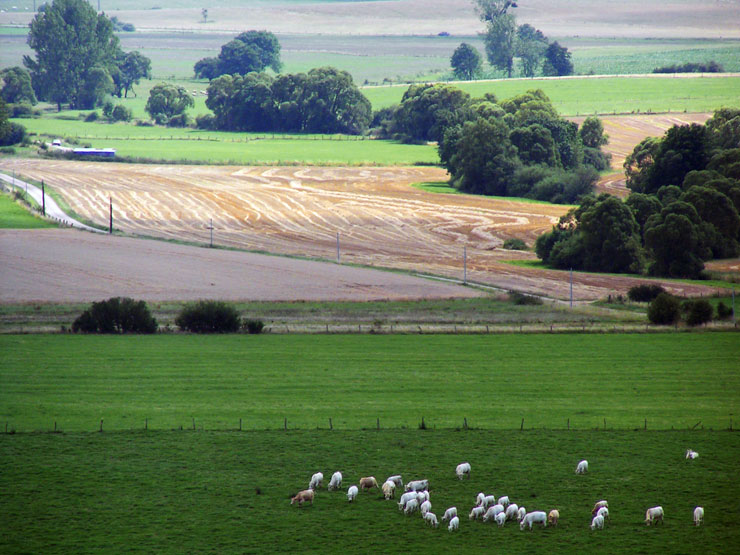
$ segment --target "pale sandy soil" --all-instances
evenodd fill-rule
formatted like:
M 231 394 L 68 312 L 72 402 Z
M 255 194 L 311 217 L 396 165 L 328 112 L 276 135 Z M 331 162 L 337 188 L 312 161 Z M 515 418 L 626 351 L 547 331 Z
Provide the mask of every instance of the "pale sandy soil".
M 211 32 L 220 31 L 240 32 L 249 29 L 267 29 L 276 33 L 303 34 L 396 35 L 432 35 L 443 32 L 459 35 L 472 35 L 482 31 L 484 27 L 474 12 L 472 0 L 402 0 L 363 2 L 304 3 L 291 4 L 277 0 L 270 2 L 250 2 L 245 0 L 242 7 L 219 8 L 217 2 L 209 6 L 209 23 L 202 23 L 201 7 L 186 9 L 169 8 L 174 2 L 162 2 L 164 9 L 127 11 L 108 10 L 108 14 L 135 25 L 139 30 L 174 29 Z M 740 3 L 735 0 L 714 0 L 710 2 L 694 2 L 686 0 L 623 0 L 619 1 L 593 0 L 525 0 L 513 12 L 519 21 L 528 23 L 540 29 L 548 36 L 615 37 L 652 37 L 723 38 L 740 37 Z M 27 12 L 8 11 L 0 14 L 0 24 L 28 24 L 33 15 Z

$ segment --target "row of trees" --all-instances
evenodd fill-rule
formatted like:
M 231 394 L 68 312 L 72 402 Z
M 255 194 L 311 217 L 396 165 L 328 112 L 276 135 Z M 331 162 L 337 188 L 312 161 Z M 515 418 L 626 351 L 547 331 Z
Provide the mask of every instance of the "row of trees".
M 451 174 L 453 185 L 463 191 L 482 194 L 525 197 L 570 204 L 591 190 L 600 170 L 608 167 L 608 158 L 599 148 L 608 141 L 598 118 L 588 118 L 581 127 L 560 117 L 547 96 L 540 90 L 533 90 L 500 102 L 491 94 L 475 100 L 462 90 L 447 84 L 430 85 L 412 85 L 403 96 L 401 104 L 377 113 L 373 124 L 380 127 L 381 135 L 409 141 L 437 141 L 442 162 Z
M 517 25 L 515 16 L 508 10 L 517 7 L 517 3 L 511 0 L 474 0 L 476 11 L 486 27 L 483 37 L 487 59 L 492 66 L 507 73 L 508 77 L 512 76 L 515 58 L 519 60 L 519 69 L 522 76 L 533 77 L 539 72 L 547 76 L 556 76 L 569 75 L 573 73 L 570 51 L 556 42 L 550 43 L 548 38 L 539 30 L 528 24 Z M 480 53 L 470 45 L 462 43 L 452 56 L 451 63 L 455 75 L 463 79 L 471 79 L 480 71 L 481 63 Z
M 329 67 L 311 69 L 308 73 L 274 75 L 254 72 L 243 75 L 224 75 L 212 81 L 208 87 L 206 105 L 214 114 L 214 127 L 227 130 L 252 131 L 275 131 L 358 134 L 366 131 L 371 120 L 372 111 L 370 103 L 359 90 L 348 72 Z
M 98 14 L 86 0 L 56 0 L 43 11 L 39 11 L 30 24 L 28 42 L 36 57 L 24 56 L 24 66 L 28 68 L 35 96 L 41 99 L 56 103 L 60 111 L 64 102 L 75 108 L 93 108 L 102 104 L 107 95 L 126 96 L 141 79 L 150 76 L 151 63 L 149 59 L 137 52 L 124 53 L 120 48 L 118 39 L 114 33 L 114 23 L 104 14 Z
M 740 109 L 721 109 L 704 125 L 695 124 L 671 127 L 662 138 L 647 138 L 637 145 L 625 162 L 628 187 L 632 192 L 625 202 L 608 195 L 586 198 L 579 207 L 569 212 L 552 231 L 537 239 L 536 254 L 550 265 L 560 268 L 574 268 L 592 271 L 646 273 L 659 276 L 699 278 L 704 268 L 704 261 L 735 256 L 740 252 Z

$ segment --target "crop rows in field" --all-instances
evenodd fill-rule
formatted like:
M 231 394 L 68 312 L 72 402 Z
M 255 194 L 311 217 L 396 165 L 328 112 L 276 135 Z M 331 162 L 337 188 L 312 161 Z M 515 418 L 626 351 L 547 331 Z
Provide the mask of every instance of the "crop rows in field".
M 466 195 L 440 195 L 409 187 L 413 183 L 445 180 L 447 174 L 439 168 L 248 167 L 168 166 L 28 160 L 9 160 L 6 169 L 51 184 L 81 217 L 104 226 L 108 223 L 109 199 L 113 198 L 115 227 L 128 233 L 204 243 L 212 217 L 216 244 L 277 253 L 336 260 L 337 238 L 339 234 L 341 261 L 437 274 L 460 279 L 466 269 L 466 279 L 507 289 L 524 290 L 553 297 L 567 298 L 569 294 L 568 272 L 508 265 L 505 260 L 534 258 L 531 252 L 501 250 L 504 239 L 518 236 L 529 244 L 567 211 L 568 206 L 526 203 L 514 200 Z M 575 299 L 598 299 L 637 283 L 634 278 L 580 273 L 574 280 Z M 699 286 L 671 283 L 667 287 L 685 294 L 704 290 Z

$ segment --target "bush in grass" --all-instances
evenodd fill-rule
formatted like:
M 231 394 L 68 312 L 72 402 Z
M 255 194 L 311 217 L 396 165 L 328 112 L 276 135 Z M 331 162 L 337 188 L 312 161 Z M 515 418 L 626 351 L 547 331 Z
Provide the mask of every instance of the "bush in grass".
M 503 244 L 503 248 L 509 250 L 527 250 L 527 245 L 523 240 L 516 238 L 511 238 L 506 240 L 505 240 Z
M 240 329 L 240 318 L 235 308 L 222 301 L 203 300 L 186 305 L 177 316 L 175 322 L 182 330 L 198 333 L 234 333 Z
M 704 299 L 698 299 L 689 302 L 688 307 L 688 313 L 686 319 L 686 323 L 690 326 L 696 326 L 712 321 L 713 309 L 710 303 Z
M 527 295 L 514 291 L 509 291 L 508 295 L 511 302 L 516 305 L 542 305 L 543 303 L 542 299 L 538 297 Z
M 651 323 L 661 325 L 667 325 L 672 324 L 678 321 L 680 316 L 680 304 L 677 298 L 665 292 L 658 295 L 649 305 L 647 314 Z
M 187 127 L 190 123 L 190 119 L 187 114 L 178 114 L 171 117 L 165 124 L 169 127 Z
M 107 300 L 93 303 L 91 308 L 85 311 L 74 321 L 72 328 L 73 332 L 90 333 L 132 333 L 151 334 L 157 331 L 157 323 L 144 301 L 136 301 L 130 298 L 113 297 Z
M 93 122 L 98 120 L 100 116 L 98 112 L 94 110 L 89 113 L 84 119 L 85 122 Z
M 262 320 L 256 319 L 248 319 L 243 322 L 243 328 L 250 334 L 260 334 L 264 329 L 265 324 Z
M 213 114 L 201 114 L 196 117 L 195 124 L 198 129 L 206 130 L 210 130 L 215 129 L 215 118 Z
M 629 289 L 628 294 L 629 299 L 634 302 L 651 302 L 661 293 L 665 292 L 664 288 L 658 285 L 652 284 L 640 284 L 642 285 L 635 286 Z
M 132 111 L 128 108 L 121 104 L 117 104 L 113 109 L 110 117 L 111 121 L 122 121 L 127 122 L 132 119 Z
M 731 307 L 729 307 L 720 301 L 717 306 L 717 319 L 723 320 L 731 317 L 733 312 Z

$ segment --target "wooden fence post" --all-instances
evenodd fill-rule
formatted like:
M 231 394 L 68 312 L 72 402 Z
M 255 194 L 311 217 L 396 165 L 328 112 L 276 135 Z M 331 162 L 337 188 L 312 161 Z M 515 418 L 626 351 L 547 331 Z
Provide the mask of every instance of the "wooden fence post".
M 100 426 L 99 431 L 102 432 L 103 430 L 103 419 L 101 419 L 100 422 Z
M 523 431 L 524 419 L 523 417 L 522 419 L 520 429 L 520 431 Z
M 377 430 L 380 430 L 379 418 L 378 416 L 376 424 L 377 428 Z
M 287 418 L 288 417 L 284 418 L 284 430 L 287 431 Z
M 333 430 L 332 418 L 330 416 L 329 421 L 330 430 Z
M 242 418 L 240 418 L 239 421 L 239 431 L 242 431 Z
M 467 430 L 468 428 L 467 420 L 465 416 L 464 419 L 463 428 Z
M 569 423 L 569 417 L 567 420 L 567 430 L 571 429 L 570 428 Z

